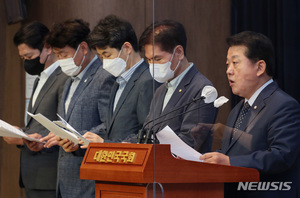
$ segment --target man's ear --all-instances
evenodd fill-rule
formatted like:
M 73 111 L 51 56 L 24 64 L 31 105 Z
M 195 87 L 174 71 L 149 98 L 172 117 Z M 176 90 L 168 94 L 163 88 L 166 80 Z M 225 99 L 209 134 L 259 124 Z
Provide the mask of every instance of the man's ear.
M 180 45 L 176 46 L 176 47 L 174 56 L 178 57 L 178 58 L 180 61 L 184 59 L 184 50 L 182 46 Z
M 51 45 L 50 45 L 47 43 L 45 43 L 44 46 L 44 50 L 46 50 L 47 55 L 50 55 L 52 53 L 52 49 Z
M 256 63 L 257 65 L 257 76 L 261 76 L 262 74 L 266 73 L 266 62 L 264 60 L 260 60 Z
M 80 46 L 83 50 L 83 54 L 86 55 L 89 51 L 89 47 L 87 43 L 87 42 L 84 41 L 80 43 Z
M 126 42 L 123 44 L 123 49 L 126 53 L 127 54 L 129 55 L 129 53 L 130 55 L 133 50 L 133 46 L 130 44 L 132 43 Z

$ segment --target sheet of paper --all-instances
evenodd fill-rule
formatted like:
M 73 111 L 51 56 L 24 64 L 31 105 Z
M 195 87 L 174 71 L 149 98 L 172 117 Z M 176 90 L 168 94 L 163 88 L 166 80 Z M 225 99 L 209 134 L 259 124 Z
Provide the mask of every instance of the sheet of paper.
M 41 114 L 40 113 L 35 115 L 32 114 L 28 112 L 27 113 L 41 124 L 50 131 L 54 134 L 58 136 L 63 139 L 68 139 L 72 141 L 75 145 L 79 143 L 79 141 L 76 135 L 69 131 L 60 127 Z
M 173 130 L 168 126 L 166 126 L 166 127 L 157 133 L 156 135 L 161 145 L 162 144 L 170 144 L 171 148 L 171 152 L 177 156 L 178 156 L 183 159 L 192 161 L 196 161 L 201 162 L 201 160 L 199 159 L 202 154 L 198 152 L 189 146 L 179 138 Z
M 54 121 L 54 123 L 71 132 L 77 136 L 77 138 L 81 139 L 84 142 L 83 145 L 87 145 L 91 142 L 86 139 L 78 132 L 68 123 L 58 114 L 56 115 L 59 117 L 60 121 Z
M 2 120 L 0 120 L 0 136 L 7 137 L 23 138 L 29 140 L 29 141 L 33 141 L 40 142 L 40 140 L 33 138 L 32 138 L 28 136 L 22 131 L 14 127 L 8 123 Z

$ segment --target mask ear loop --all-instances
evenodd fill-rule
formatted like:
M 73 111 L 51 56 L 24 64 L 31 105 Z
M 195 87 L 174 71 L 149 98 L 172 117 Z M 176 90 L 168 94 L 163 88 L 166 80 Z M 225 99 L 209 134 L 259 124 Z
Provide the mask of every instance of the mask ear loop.
M 180 59 L 176 67 L 173 71 L 174 73 L 176 71 L 181 61 Z M 171 62 L 175 53 L 176 47 L 175 47 L 173 51 L 173 52 L 170 62 Z
M 129 56 L 129 54 L 128 54 L 126 59 L 126 63 L 127 63 Z
M 47 60 L 48 60 L 49 54 L 48 54 L 43 64 L 46 64 Z
M 123 49 L 124 44 L 123 44 L 119 53 L 118 58 L 120 58 L 120 55 Z M 126 60 L 126 65 L 129 57 L 129 54 L 128 53 Z
M 181 61 L 180 59 L 176 67 L 173 72 L 175 72 L 177 69 Z
M 45 65 L 49 56 L 49 54 L 48 54 L 43 64 Z M 41 57 L 42 52 L 43 48 L 40 52 L 39 58 L 40 57 Z
M 75 53 L 73 57 L 73 62 L 74 60 L 74 59 L 76 56 L 81 44 L 79 44 Z M 79 66 L 78 66 L 75 64 L 77 67 L 80 67 L 85 59 L 85 54 L 84 56 Z
M 121 53 L 123 49 L 124 44 L 123 44 L 120 51 L 118 55 L 118 59 L 119 58 Z
M 177 46 L 176 46 L 173 51 L 172 56 L 170 60 L 170 62 L 171 62 L 174 56 L 175 52 Z
M 80 45 L 81 44 L 79 44 L 75 53 L 73 57 L 73 60 L 75 58 L 79 49 Z
M 85 56 L 84 56 L 82 61 L 81 62 L 79 67 L 80 67 L 85 59 Z

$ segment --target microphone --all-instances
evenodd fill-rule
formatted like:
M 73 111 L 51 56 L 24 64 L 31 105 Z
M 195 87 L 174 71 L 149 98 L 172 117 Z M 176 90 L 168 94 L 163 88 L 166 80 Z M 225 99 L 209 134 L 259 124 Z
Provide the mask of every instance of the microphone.
M 149 128 L 145 131 L 146 126 L 147 126 L 151 123 L 168 115 L 182 108 L 198 101 L 199 100 L 204 100 L 204 101 L 207 105 L 210 103 L 215 101 L 218 95 L 217 91 L 213 86 L 207 85 L 209 86 L 205 86 L 202 90 L 201 97 L 197 98 L 193 98 L 192 101 L 191 101 L 168 112 L 158 117 L 151 120 L 144 124 L 143 128 L 140 130 L 139 130 L 137 138 L 137 143 L 151 143 L 148 141 L 152 138 L 149 137 L 152 135 L 152 131 L 153 127 L 161 123 L 172 119 L 184 114 L 206 106 L 206 105 L 195 108 L 172 117 L 154 124 L 151 128 Z

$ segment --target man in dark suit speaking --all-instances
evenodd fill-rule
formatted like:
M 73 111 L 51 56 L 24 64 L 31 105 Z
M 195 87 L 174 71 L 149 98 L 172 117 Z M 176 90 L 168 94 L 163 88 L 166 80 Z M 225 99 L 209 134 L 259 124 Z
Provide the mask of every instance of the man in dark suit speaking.
M 229 46 L 227 57 L 227 76 L 233 93 L 244 98 L 231 112 L 227 121 L 227 126 L 234 129 L 224 133 L 221 152 L 208 153 L 200 157 L 204 162 L 252 168 L 257 169 L 260 173 L 261 182 L 265 182 L 265 190 L 257 189 L 239 189 L 237 185 L 225 185 L 225 196 L 231 197 L 300 197 L 299 181 L 300 175 L 300 148 L 299 144 L 300 140 L 300 108 L 298 102 L 280 89 L 276 83 L 272 80 L 274 61 L 274 53 L 272 43 L 266 36 L 254 32 L 246 31 L 233 36 L 227 39 Z

